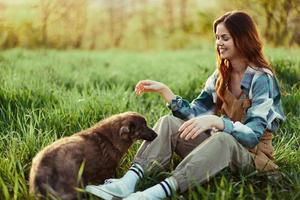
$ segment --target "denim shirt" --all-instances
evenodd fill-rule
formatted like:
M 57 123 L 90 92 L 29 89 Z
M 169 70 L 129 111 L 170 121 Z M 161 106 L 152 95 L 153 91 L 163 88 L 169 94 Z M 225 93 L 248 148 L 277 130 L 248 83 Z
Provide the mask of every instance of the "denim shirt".
M 283 112 L 279 87 L 276 79 L 270 70 L 264 68 L 252 67 L 248 67 L 245 72 L 241 82 L 241 88 L 252 102 L 251 106 L 247 109 L 244 121 L 242 122 L 238 121 L 234 122 L 226 116 L 220 116 L 224 123 L 224 132 L 230 134 L 238 140 L 243 145 L 248 148 L 253 148 L 258 144 L 260 139 L 266 130 L 268 130 L 274 133 L 278 129 L 280 122 L 285 121 L 285 116 Z M 170 108 L 174 116 L 186 120 L 202 115 L 209 114 L 215 114 L 215 109 L 217 97 L 215 86 L 218 75 L 217 69 L 207 80 L 205 86 L 199 96 L 190 103 L 186 100 L 179 96 L 176 96 L 171 102 L 168 107 Z

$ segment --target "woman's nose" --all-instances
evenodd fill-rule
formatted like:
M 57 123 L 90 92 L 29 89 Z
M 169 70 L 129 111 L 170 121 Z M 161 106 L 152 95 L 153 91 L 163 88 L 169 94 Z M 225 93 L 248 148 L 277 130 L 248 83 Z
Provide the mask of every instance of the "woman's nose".
M 223 42 L 220 40 L 216 40 L 216 44 L 219 46 L 223 46 Z

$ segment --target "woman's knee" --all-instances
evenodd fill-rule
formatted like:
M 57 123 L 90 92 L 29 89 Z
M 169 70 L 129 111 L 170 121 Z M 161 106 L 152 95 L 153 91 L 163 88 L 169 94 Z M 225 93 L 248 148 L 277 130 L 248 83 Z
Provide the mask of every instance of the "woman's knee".
M 160 120 L 165 121 L 172 122 L 170 123 L 174 122 L 172 123 L 178 123 L 182 122 L 183 124 L 184 121 L 182 119 L 178 118 L 173 115 L 167 114 L 169 115 L 165 115 L 160 118 Z
M 178 127 L 177 126 L 179 127 L 182 123 L 183 125 L 184 121 L 172 115 L 165 115 L 161 117 L 158 121 L 158 122 L 172 127 L 174 126 Z
M 222 143 L 226 143 L 227 144 L 231 142 L 235 142 L 235 140 L 233 136 L 225 132 L 219 132 L 212 134 L 211 139 L 218 141 Z
M 164 132 L 171 133 L 173 134 L 178 132 L 179 127 L 183 124 L 184 121 L 171 115 L 166 115 L 164 116 L 163 116 L 159 119 L 154 127 L 154 130 L 159 134 L 160 132 Z

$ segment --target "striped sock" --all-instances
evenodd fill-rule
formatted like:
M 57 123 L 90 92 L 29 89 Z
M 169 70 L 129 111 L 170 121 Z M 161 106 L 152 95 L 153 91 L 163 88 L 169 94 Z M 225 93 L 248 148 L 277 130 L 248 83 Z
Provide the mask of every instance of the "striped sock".
M 143 191 L 144 192 L 141 192 L 146 194 L 146 196 L 151 196 L 155 198 L 153 199 L 162 199 L 171 196 L 173 192 L 177 190 L 177 183 L 175 179 L 176 178 L 170 177 L 168 178 L 167 178 L 163 181 L 158 184 Z
M 137 163 L 135 163 L 128 169 L 134 172 L 139 178 L 140 179 L 142 179 L 144 176 L 144 171 L 142 167 Z
M 142 167 L 139 164 L 135 163 L 129 168 L 129 169 L 126 173 L 120 180 L 122 182 L 126 185 L 129 190 L 129 191 L 134 192 L 135 187 L 137 182 L 144 177 L 144 171 Z

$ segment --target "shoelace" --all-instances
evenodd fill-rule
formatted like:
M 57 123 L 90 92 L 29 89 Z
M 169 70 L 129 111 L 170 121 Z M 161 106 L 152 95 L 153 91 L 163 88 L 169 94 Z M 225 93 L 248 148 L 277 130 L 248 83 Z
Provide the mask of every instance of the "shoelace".
M 104 184 L 108 184 L 113 182 L 112 179 L 106 179 L 104 182 Z

